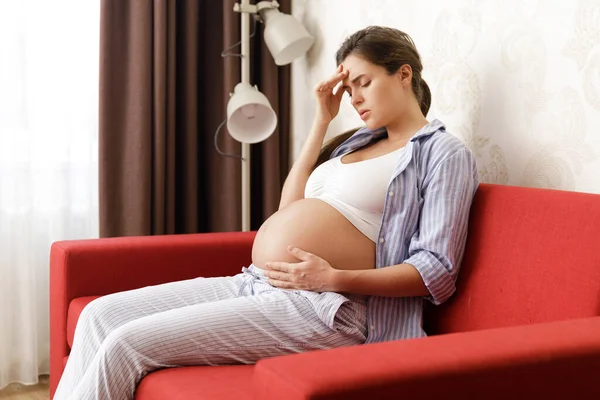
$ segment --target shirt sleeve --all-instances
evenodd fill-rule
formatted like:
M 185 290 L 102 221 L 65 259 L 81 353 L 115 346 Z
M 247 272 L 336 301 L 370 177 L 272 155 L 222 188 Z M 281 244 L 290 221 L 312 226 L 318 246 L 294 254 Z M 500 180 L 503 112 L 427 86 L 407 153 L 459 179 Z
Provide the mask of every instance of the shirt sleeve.
M 468 226 L 469 213 L 475 191 L 478 185 L 477 171 L 474 157 L 467 147 L 460 149 L 438 164 L 433 172 L 425 177 L 421 194 L 423 200 L 420 212 L 419 228 L 410 240 L 408 258 L 403 262 L 412 265 L 417 269 L 430 293 L 426 298 L 437 305 L 447 300 L 456 290 L 455 284 L 466 241 Z

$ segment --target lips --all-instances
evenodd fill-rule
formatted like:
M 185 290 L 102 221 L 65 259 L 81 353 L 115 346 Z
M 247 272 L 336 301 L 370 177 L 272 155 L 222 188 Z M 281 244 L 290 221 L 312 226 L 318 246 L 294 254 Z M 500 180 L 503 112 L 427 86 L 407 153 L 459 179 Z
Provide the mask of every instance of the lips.
M 363 120 L 364 120 L 369 117 L 370 113 L 371 113 L 370 110 L 361 110 L 363 111 L 359 111 L 360 118 Z

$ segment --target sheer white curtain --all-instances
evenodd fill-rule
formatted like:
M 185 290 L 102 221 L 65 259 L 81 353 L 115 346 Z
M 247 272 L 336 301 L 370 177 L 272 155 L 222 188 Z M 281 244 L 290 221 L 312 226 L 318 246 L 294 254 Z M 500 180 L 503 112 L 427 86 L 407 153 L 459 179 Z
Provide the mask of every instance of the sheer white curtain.
M 97 166 L 97 128 L 100 0 L 12 0 L 0 2 L 0 389 L 11 382 L 36 383 L 39 375 L 49 373 L 49 319 L 48 315 L 49 253 L 50 244 L 56 240 L 98 237 Z

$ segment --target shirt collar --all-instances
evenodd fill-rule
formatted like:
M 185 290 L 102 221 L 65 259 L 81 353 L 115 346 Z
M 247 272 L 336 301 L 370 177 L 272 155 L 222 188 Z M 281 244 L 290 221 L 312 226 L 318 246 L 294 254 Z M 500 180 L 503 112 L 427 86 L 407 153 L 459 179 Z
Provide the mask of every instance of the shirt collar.
M 387 136 L 387 131 L 385 127 L 378 128 L 373 130 L 371 130 L 365 127 L 360 129 L 335 149 L 329 157 L 332 158 L 364 146 L 373 141 Z M 432 135 L 439 130 L 445 129 L 444 125 L 441 121 L 434 119 L 415 133 L 409 140 L 409 143 L 417 140 L 417 139 Z
M 422 137 L 428 136 L 432 134 L 441 129 L 445 129 L 445 125 L 437 119 L 435 119 L 417 131 L 409 140 L 409 141 L 413 142 Z M 387 136 L 387 131 L 385 127 L 383 127 L 371 130 L 365 127 L 358 130 L 353 136 L 357 138 L 363 136 L 369 136 L 373 139 L 378 139 Z

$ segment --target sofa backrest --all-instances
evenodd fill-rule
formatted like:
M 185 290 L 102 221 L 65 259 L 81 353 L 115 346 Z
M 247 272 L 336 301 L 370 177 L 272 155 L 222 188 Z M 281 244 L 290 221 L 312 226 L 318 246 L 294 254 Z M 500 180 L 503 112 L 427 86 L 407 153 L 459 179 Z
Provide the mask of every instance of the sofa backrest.
M 457 281 L 457 292 L 445 303 L 437 307 L 426 301 L 424 329 L 429 335 L 554 321 L 595 316 L 600 316 L 600 195 L 555 190 L 481 184 L 475 196 L 471 211 L 468 238 L 464 257 Z

